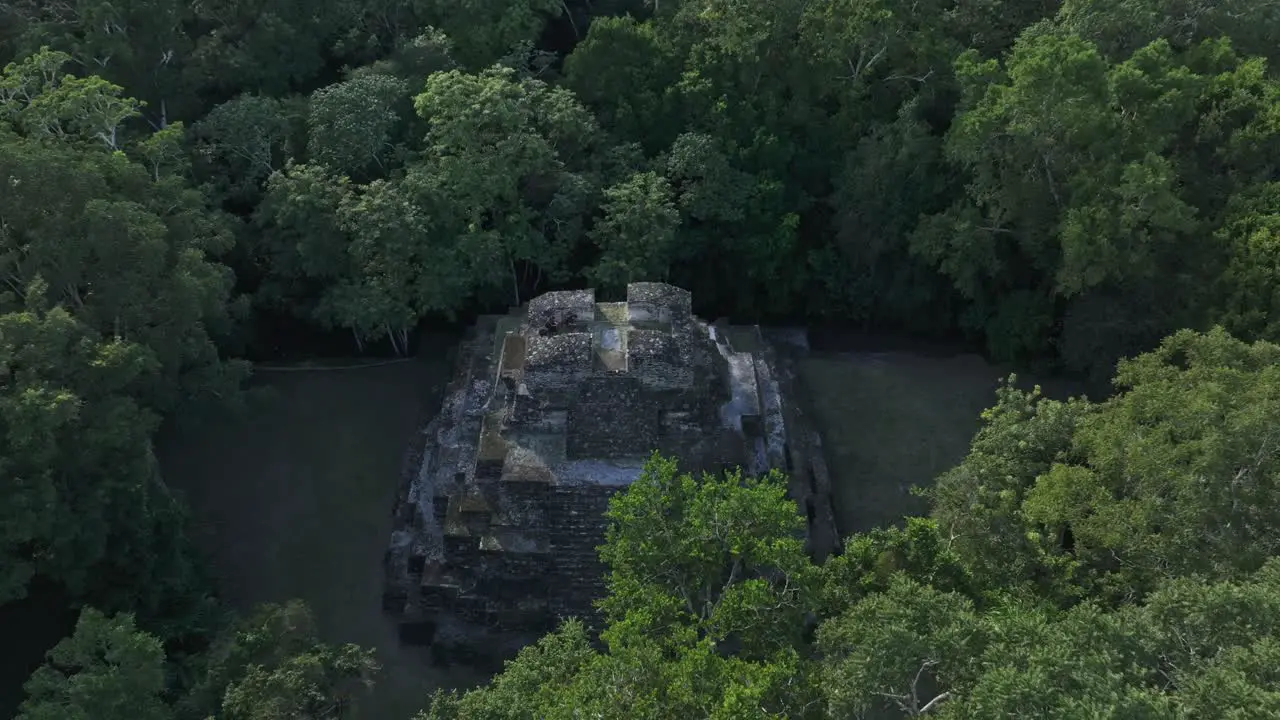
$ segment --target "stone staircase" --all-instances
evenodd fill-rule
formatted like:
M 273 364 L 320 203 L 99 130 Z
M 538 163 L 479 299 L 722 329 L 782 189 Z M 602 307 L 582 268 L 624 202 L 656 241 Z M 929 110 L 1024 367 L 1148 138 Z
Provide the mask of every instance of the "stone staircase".
M 443 538 L 439 537 L 448 510 L 447 487 L 441 487 L 441 475 L 449 476 L 448 468 L 465 468 L 469 461 L 459 451 L 458 435 L 465 435 L 474 424 L 467 417 L 467 402 L 472 386 L 486 367 L 486 347 L 491 324 L 483 319 L 467 329 L 456 348 L 457 370 L 445 389 L 444 404 L 439 414 L 420 430 L 407 455 L 393 513 L 397 528 L 432 529 L 438 532 L 417 533 L 418 537 L 402 541 L 395 536 L 385 559 L 387 580 L 383 596 L 384 611 L 406 618 L 401 635 L 412 636 L 425 631 L 416 621 L 423 597 L 423 585 L 434 580 L 428 576 L 435 570 L 427 567 L 429 557 L 438 557 L 443 549 Z M 430 507 L 430 517 L 418 517 L 416 507 Z M 448 593 L 447 581 L 439 590 Z
M 715 324 L 718 345 L 731 359 L 739 353 L 750 360 L 754 373 L 755 407 L 759 408 L 757 416 L 743 415 L 743 431 L 758 440 L 756 462 L 759 468 L 780 467 L 789 477 L 789 495 L 806 516 L 806 539 L 810 552 L 820 559 L 839 549 L 840 541 L 835 523 L 830 478 L 819 434 L 811 425 L 800 402 L 793 365 L 793 355 L 805 351 L 789 337 L 785 343 L 768 338 L 758 326 L 731 326 L 721 320 Z M 797 400 L 789 403 L 782 402 L 783 396 Z

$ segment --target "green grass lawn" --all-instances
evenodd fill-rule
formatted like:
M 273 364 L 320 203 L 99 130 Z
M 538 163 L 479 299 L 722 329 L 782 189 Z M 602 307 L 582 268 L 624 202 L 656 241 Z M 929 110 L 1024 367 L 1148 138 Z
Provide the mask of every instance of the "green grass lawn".
M 996 387 L 1009 372 L 974 355 L 939 357 L 902 352 L 817 353 L 800 364 L 800 380 L 823 440 L 832 478 L 837 522 L 842 535 L 894 524 L 906 515 L 928 512 L 923 500 L 908 494 L 912 486 L 929 486 L 938 475 L 957 464 L 966 454 L 982 410 L 994 404 Z M 1063 396 L 1071 387 L 1064 382 L 1043 383 L 1049 396 Z
M 233 605 L 243 610 L 258 602 L 302 598 L 311 605 L 326 640 L 376 647 L 385 670 L 373 697 L 361 710 L 360 718 L 405 720 L 422 707 L 430 689 L 476 680 L 428 666 L 419 651 L 399 647 L 394 626 L 381 612 L 382 555 L 389 537 L 392 506 L 405 453 L 425 402 L 437 403 L 450 372 L 442 351 L 439 357 L 377 367 L 331 371 L 261 371 L 254 385 L 271 391 L 247 417 L 184 431 L 168 430 L 161 437 L 160 452 L 167 482 L 184 494 L 192 507 L 197 540 L 213 559 L 222 590 Z

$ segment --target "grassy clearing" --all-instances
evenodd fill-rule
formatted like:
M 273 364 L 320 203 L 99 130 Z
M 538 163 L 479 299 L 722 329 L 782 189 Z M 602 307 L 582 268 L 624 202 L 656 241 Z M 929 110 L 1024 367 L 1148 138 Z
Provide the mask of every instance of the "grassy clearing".
M 995 403 L 995 389 L 1010 370 L 994 366 L 975 355 L 928 356 L 904 352 L 849 352 L 845 353 L 818 353 L 801 363 L 799 371 L 804 390 L 823 439 L 832 477 L 837 522 L 843 535 L 897 523 L 904 516 L 928 511 L 923 502 L 909 493 L 912 486 L 925 486 L 965 457 L 982 410 Z M 1073 390 L 1067 383 L 1043 383 L 1049 396 L 1062 396 Z
M 246 418 L 186 431 L 169 429 L 161 436 L 160 453 L 167 481 L 191 503 L 198 542 L 212 557 L 222 590 L 233 605 L 243 610 L 258 602 L 302 598 L 312 606 L 325 639 L 376 647 L 385 670 L 373 697 L 362 710 L 360 718 L 407 719 L 422 706 L 431 688 L 475 681 L 428 666 L 419 652 L 399 646 L 394 626 L 381 612 L 382 555 L 390 532 L 390 516 L 402 461 L 425 399 L 437 401 L 450 374 L 442 351 L 429 359 L 346 371 L 262 372 L 255 384 L 270 391 Z

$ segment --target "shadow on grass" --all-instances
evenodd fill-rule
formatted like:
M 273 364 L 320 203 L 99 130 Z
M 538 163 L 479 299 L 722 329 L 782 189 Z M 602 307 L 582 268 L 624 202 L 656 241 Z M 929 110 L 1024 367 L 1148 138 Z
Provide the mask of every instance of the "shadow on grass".
M 190 502 L 197 542 L 212 557 L 222 592 L 231 604 L 242 611 L 256 603 L 301 598 L 313 608 L 324 639 L 376 647 L 384 671 L 372 698 L 362 706 L 359 718 L 405 720 L 422 707 L 435 687 L 468 686 L 484 678 L 430 666 L 420 650 L 399 647 L 394 624 L 381 611 L 382 558 L 391 528 L 391 511 L 406 450 L 425 413 L 434 413 L 451 370 L 443 348 L 416 361 L 341 371 L 261 372 L 254 382 L 255 396 L 247 413 L 189 428 L 166 428 L 158 447 L 167 482 Z
M 1011 370 L 987 363 L 979 355 L 902 352 L 857 352 L 820 352 L 801 362 L 799 372 L 805 396 L 819 428 L 832 477 L 837 525 L 843 536 L 901 522 L 904 516 L 927 513 L 926 502 L 910 494 L 910 488 L 930 486 L 937 476 L 959 463 L 967 453 L 982 411 L 995 403 L 995 390 Z M 1058 398 L 1082 391 L 1067 381 L 1039 379 L 1047 396 Z M 1019 386 L 1031 387 L 1038 380 L 1019 373 Z

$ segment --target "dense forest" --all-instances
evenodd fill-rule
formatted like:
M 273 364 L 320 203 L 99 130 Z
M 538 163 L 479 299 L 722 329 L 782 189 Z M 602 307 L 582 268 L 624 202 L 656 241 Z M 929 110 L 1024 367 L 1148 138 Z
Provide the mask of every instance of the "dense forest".
M 766 322 L 822 322 L 980 343 L 992 359 L 1115 381 L 1109 399 L 1061 402 L 1005 387 L 963 460 L 929 491 L 929 516 L 846 539 L 841 556 L 815 564 L 795 537 L 800 521 L 778 478 L 680 477 L 669 459 L 654 458 L 644 478 L 613 502 L 603 557 L 610 569 L 602 644 L 573 621 L 524 652 L 487 687 L 434 699 L 423 718 L 917 717 L 1280 718 L 1280 343 L 1280 5 L 1272 0 L 822 0 L 11 0 L 0 7 L 0 606 L 43 584 L 61 589 L 80 619 L 28 683 L 23 720 L 99 720 L 339 718 L 377 670 L 367 649 L 321 643 L 307 608 L 292 602 L 233 618 L 189 539 L 187 510 L 161 477 L 152 442 L 161 422 L 236 410 L 254 361 L 322 352 L 410 354 L 418 329 L 517 304 L 544 290 L 664 279 L 692 290 L 700 313 Z

